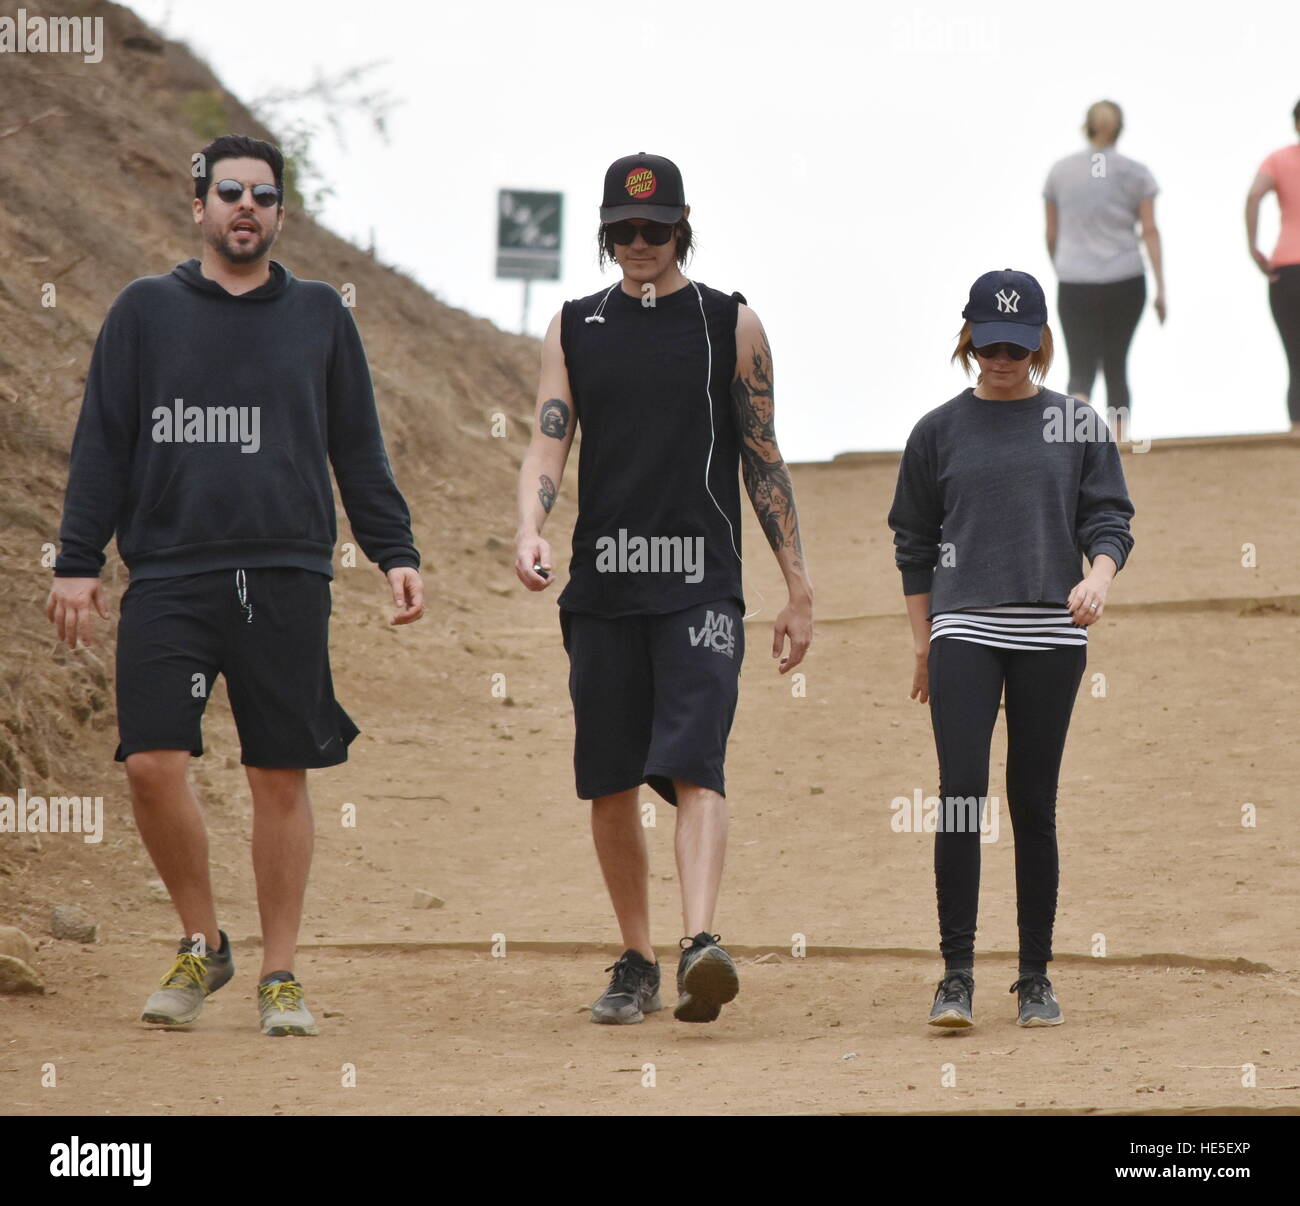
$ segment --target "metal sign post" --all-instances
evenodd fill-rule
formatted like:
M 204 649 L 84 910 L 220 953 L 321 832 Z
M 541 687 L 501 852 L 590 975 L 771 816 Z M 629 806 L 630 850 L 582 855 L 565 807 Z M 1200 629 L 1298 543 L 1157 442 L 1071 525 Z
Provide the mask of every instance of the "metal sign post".
M 521 279 L 523 283 L 523 301 L 520 333 L 526 333 L 531 299 L 531 283 L 533 279 L 560 280 L 560 268 L 562 219 L 562 194 L 504 189 L 499 191 L 496 275 L 499 279 Z

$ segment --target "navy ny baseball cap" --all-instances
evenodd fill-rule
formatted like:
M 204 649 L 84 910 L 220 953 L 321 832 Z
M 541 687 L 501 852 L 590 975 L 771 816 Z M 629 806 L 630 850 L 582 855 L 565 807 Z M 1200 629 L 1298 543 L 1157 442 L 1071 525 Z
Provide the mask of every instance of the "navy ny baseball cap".
M 600 215 L 601 223 L 615 222 L 630 218 L 642 218 L 664 223 L 675 223 L 682 218 L 685 206 L 684 189 L 681 174 L 676 165 L 666 158 L 641 152 L 617 160 L 606 170 Z
M 1035 351 L 1041 346 L 1043 328 L 1048 318 L 1044 292 L 1035 278 L 1029 274 L 1009 269 L 984 273 L 971 287 L 968 302 L 961 315 L 971 323 L 971 341 L 977 348 L 1000 342 L 1007 342 Z

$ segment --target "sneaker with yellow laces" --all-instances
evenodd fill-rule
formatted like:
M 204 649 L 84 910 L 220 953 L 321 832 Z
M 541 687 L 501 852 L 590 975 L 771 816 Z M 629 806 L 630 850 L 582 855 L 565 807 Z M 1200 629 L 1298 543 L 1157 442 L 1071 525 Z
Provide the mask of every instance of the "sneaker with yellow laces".
M 290 971 L 278 971 L 269 974 L 258 984 L 258 994 L 262 1033 L 271 1036 L 297 1035 L 304 1036 L 318 1035 L 318 1031 L 314 1018 L 305 1006 L 302 986 Z
M 219 931 L 222 946 L 218 952 L 208 950 L 201 954 L 199 945 L 192 939 L 182 939 L 174 964 L 162 979 L 159 988 L 148 998 L 142 1014 L 143 1021 L 159 1025 L 184 1025 L 194 1021 L 199 1015 L 206 997 L 228 982 L 233 977 L 234 967 L 229 939 L 224 931 Z

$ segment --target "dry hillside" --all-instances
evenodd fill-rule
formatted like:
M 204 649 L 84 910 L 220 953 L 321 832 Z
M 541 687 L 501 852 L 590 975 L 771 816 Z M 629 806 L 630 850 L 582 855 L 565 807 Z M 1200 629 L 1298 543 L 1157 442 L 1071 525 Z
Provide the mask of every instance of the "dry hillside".
M 81 4 L 83 14 L 104 16 L 106 46 L 102 63 L 86 65 L 77 56 L 6 55 L 0 66 L 0 552 L 5 572 L 0 577 L 0 794 L 47 792 L 78 780 L 83 768 L 105 773 L 98 745 L 88 758 L 85 731 L 113 730 L 111 640 L 73 655 L 57 646 L 41 612 L 51 572 L 42 563 L 42 547 L 56 540 L 69 446 L 96 331 L 113 296 L 134 277 L 162 272 L 198 252 L 190 211 L 189 156 L 210 137 L 212 121 L 225 129 L 272 138 L 199 60 L 179 44 L 162 41 L 130 11 L 110 3 Z M 440 303 L 416 284 L 292 210 L 274 254 L 302 277 L 357 285 L 356 317 L 367 347 L 391 459 L 414 516 L 416 538 L 440 597 L 429 620 L 452 623 L 473 606 L 470 585 L 485 557 L 484 533 L 511 534 L 513 486 L 536 375 L 536 344 Z M 0 916 L 26 913 L 28 894 L 16 901 L 15 869 L 49 855 L 0 845 Z M 338 585 L 379 598 L 382 582 L 374 570 Z M 513 418 L 509 439 L 491 439 L 488 417 L 500 409 Z M 106 572 L 114 605 L 126 581 L 113 549 Z M 56 10 L 35 0 L 25 5 L 32 15 Z M 43 289 L 53 283 L 55 306 L 42 305 Z M 341 540 L 348 530 L 340 508 Z

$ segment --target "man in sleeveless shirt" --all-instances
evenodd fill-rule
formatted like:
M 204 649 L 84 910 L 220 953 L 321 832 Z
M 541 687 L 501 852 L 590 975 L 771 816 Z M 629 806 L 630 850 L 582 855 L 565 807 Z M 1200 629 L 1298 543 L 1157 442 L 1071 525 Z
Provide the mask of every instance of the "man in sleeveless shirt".
M 516 573 L 529 590 L 544 591 L 553 581 L 550 547 L 540 532 L 556 498 L 575 430 L 580 425 L 579 498 L 568 581 L 558 601 L 576 725 L 574 764 L 579 798 L 591 800 L 593 840 L 626 948 L 591 1016 L 596 1023 L 629 1024 L 660 1008 L 660 971 L 650 937 L 648 863 L 639 788 L 644 783 L 677 808 L 676 847 L 685 933 L 679 944 L 677 1020 L 710 1023 L 739 991 L 737 968 L 712 931 L 727 838 L 724 762 L 745 645 L 738 470 L 788 586 L 789 600 L 776 618 L 772 649 L 782 675 L 800 664 L 813 637 L 812 590 L 803 557 L 791 480 L 775 439 L 771 353 L 762 325 L 743 298 L 690 280 L 682 273 L 693 239 L 680 171 L 664 157 L 641 153 L 619 159 L 606 171 L 598 237 L 601 265 L 609 258 L 622 270 L 621 281 L 588 297 L 566 303 L 550 323 L 543 347 L 535 426 L 519 479 Z

